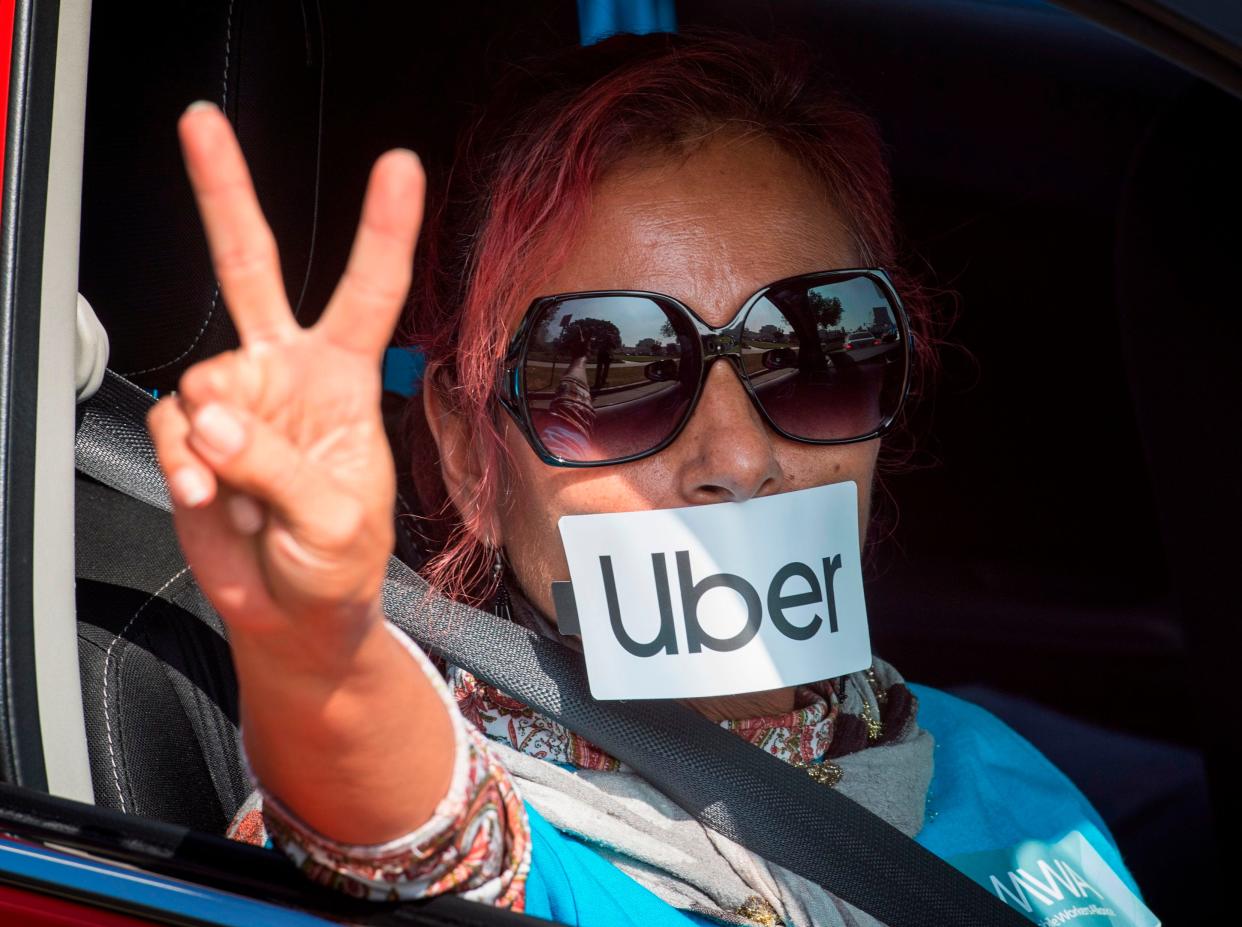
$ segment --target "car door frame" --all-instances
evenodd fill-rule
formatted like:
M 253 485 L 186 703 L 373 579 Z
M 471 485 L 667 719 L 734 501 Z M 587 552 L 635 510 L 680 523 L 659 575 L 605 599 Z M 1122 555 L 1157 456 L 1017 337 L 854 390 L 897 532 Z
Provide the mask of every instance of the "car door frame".
M 84 800 L 93 799 L 80 691 L 74 606 L 73 501 L 73 446 L 78 247 L 90 0 L 9 0 L 0 15 L 8 30 L 8 104 L 4 126 L 4 190 L 0 216 L 0 693 L 0 775 L 5 781 Z

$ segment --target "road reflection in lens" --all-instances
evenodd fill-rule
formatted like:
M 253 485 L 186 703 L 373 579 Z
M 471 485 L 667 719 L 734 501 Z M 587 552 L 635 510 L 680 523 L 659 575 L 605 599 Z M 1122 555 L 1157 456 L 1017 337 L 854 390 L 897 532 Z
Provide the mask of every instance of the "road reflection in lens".
M 702 371 L 694 323 L 673 304 L 649 296 L 611 295 L 570 298 L 548 305 L 533 322 L 522 374 L 528 411 L 541 444 L 552 454 L 575 463 L 614 460 L 651 450 L 670 436 L 685 416 Z M 894 309 L 885 291 L 870 277 L 859 275 L 812 287 L 804 284 L 770 288 L 745 315 L 740 350 L 741 367 L 759 402 L 774 424 L 789 435 L 814 440 L 842 440 L 872 434 L 896 411 L 905 379 L 906 349 Z
M 534 323 L 523 373 L 528 405 L 535 430 L 546 449 L 564 459 L 583 462 L 620 458 L 648 450 L 666 439 L 684 415 L 694 391 L 696 374 L 680 361 L 695 334 L 678 312 L 648 297 L 614 296 L 571 299 L 549 306 Z
M 742 366 L 760 402 L 776 426 L 789 434 L 814 440 L 830 440 L 857 437 L 873 432 L 895 411 L 904 378 L 905 351 L 895 313 L 885 292 L 870 278 L 859 276 L 815 287 L 796 286 L 772 289 L 752 307 L 745 320 L 742 341 Z

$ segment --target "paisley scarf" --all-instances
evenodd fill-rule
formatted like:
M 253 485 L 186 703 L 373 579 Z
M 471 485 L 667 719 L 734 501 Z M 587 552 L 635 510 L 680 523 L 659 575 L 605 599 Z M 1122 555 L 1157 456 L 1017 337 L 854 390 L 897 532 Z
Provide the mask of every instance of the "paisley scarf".
M 441 667 L 463 715 L 492 741 L 525 798 L 557 828 L 593 846 L 617 866 L 674 906 L 731 922 L 842 927 L 874 925 L 874 920 L 791 872 L 770 863 L 695 821 L 620 761 L 573 732 L 452 665 Z M 917 723 L 917 701 L 895 669 L 878 660 L 867 670 L 798 689 L 793 710 L 778 715 L 721 722 L 722 726 L 769 753 L 807 771 L 817 782 L 845 793 L 912 837 L 921 829 L 932 764 L 933 740 Z M 540 634 L 580 650 L 576 640 L 560 636 L 553 625 L 523 599 L 502 591 L 496 610 Z

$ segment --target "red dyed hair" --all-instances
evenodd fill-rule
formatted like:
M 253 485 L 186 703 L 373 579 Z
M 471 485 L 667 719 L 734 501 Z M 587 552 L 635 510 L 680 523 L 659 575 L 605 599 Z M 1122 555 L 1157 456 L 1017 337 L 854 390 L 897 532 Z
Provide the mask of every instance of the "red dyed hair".
M 925 301 L 896 263 L 890 183 L 883 147 L 874 124 L 829 87 L 803 47 L 736 36 L 620 36 L 516 71 L 464 139 L 436 208 L 431 212 L 405 332 L 439 370 L 435 384 L 455 412 L 469 420 L 483 476 L 470 511 L 460 513 L 451 505 L 441 479 L 437 454 L 416 401 L 408 417 L 413 473 L 433 555 L 423 570 L 432 584 L 448 595 L 478 601 L 494 592 L 493 555 L 477 538 L 482 515 L 496 503 L 504 452 L 494 394 L 511 328 L 526 307 L 520 300 L 538 280 L 563 264 L 597 183 L 617 162 L 636 154 L 681 153 L 720 127 L 764 136 L 779 144 L 816 176 L 847 224 L 862 264 L 889 269 L 909 312 L 919 354 L 915 379 L 931 365 L 931 325 Z

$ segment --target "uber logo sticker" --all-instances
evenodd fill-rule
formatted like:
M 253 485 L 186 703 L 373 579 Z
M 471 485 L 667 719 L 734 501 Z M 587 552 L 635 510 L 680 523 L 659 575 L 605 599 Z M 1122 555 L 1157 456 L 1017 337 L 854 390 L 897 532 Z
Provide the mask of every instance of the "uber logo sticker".
M 568 560 L 592 695 L 598 699 L 679 698 L 732 694 L 803 684 L 864 669 L 872 662 L 859 558 L 857 486 L 848 482 L 735 503 L 627 513 L 563 517 L 558 524 Z

